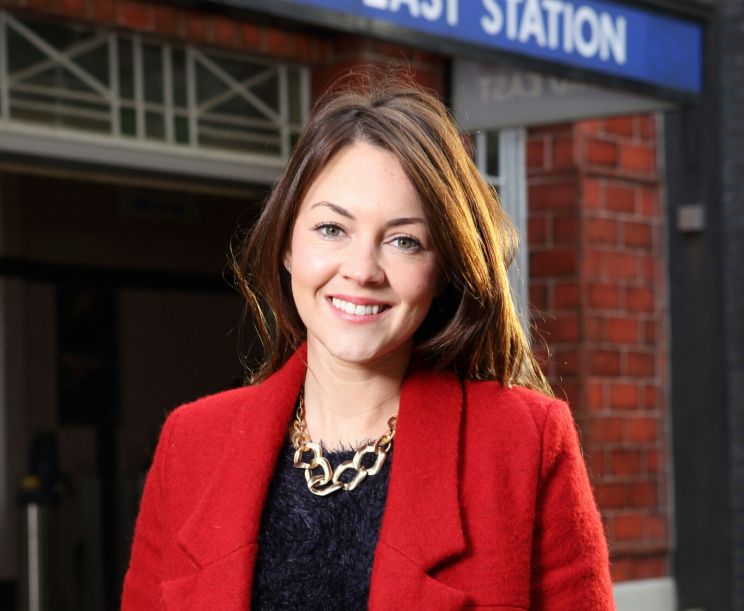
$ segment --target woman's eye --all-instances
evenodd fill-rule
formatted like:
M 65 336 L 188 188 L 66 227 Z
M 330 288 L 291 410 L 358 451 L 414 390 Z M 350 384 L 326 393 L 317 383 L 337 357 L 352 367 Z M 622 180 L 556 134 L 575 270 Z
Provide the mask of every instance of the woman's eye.
M 331 238 L 339 237 L 342 233 L 342 229 L 338 225 L 330 224 L 321 224 L 315 228 L 320 232 L 321 236 Z
M 399 236 L 392 240 L 393 244 L 398 248 L 405 251 L 410 251 L 414 252 L 419 250 L 421 247 L 421 243 L 413 237 L 409 236 Z

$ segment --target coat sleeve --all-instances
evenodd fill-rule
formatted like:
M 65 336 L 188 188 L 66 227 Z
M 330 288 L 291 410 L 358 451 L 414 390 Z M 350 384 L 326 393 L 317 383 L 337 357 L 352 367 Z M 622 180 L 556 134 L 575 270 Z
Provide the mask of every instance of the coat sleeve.
M 544 429 L 533 549 L 531 587 L 531 609 L 550 611 L 602 611 L 614 609 L 607 544 L 599 512 L 593 495 L 579 443 L 577 431 L 569 408 L 564 402 L 556 401 L 550 405 Z
M 129 566 L 124 581 L 122 597 L 122 611 L 140 611 L 161 609 L 160 583 L 161 579 L 161 554 L 164 536 L 162 515 L 163 509 L 163 485 L 167 451 L 170 441 L 174 422 L 176 415 L 172 414 L 166 421 L 162 429 L 152 464 L 147 476 L 136 522 Z

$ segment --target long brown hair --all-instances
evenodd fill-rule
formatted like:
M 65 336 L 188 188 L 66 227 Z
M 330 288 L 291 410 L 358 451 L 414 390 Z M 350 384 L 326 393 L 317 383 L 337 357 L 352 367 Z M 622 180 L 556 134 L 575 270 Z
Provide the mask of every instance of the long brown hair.
M 466 379 L 495 379 L 505 385 L 518 384 L 553 394 L 533 355 L 513 302 L 507 272 L 517 247 L 517 233 L 501 206 L 497 192 L 483 179 L 467 151 L 451 115 L 436 96 L 416 85 L 410 78 L 395 75 L 349 82 L 327 91 L 317 101 L 285 169 L 272 190 L 257 223 L 249 233 L 232 262 L 238 286 L 254 318 L 265 353 L 263 364 L 250 380 L 259 381 L 277 370 L 305 338 L 305 329 L 293 303 L 289 275 L 282 265 L 300 203 L 314 179 L 341 148 L 359 141 L 379 146 L 395 155 L 409 179 L 418 191 L 444 283 L 414 341 L 414 351 L 436 368 L 450 368 Z

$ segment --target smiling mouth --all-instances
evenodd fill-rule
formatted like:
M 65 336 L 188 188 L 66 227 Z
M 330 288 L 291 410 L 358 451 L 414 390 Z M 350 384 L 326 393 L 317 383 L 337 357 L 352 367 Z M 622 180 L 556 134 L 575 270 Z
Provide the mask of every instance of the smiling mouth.
M 390 307 L 384 304 L 370 304 L 364 305 L 351 303 L 335 297 L 334 296 L 331 300 L 332 305 L 337 309 L 348 314 L 359 316 L 364 316 L 375 315 Z

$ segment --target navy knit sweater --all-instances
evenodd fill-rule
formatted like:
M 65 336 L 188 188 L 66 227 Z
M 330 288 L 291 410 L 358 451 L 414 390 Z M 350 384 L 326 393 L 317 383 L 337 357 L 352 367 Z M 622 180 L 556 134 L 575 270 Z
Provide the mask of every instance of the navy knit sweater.
M 366 609 L 373 558 L 385 505 L 392 450 L 380 472 L 374 476 L 369 476 L 351 492 L 340 490 L 324 497 L 316 496 L 308 490 L 303 470 L 292 466 L 294 450 L 289 444 L 279 457 L 263 514 L 254 580 L 252 608 L 258 610 L 298 609 L 349 610 Z M 354 451 L 323 452 L 334 468 L 340 463 L 353 457 Z

